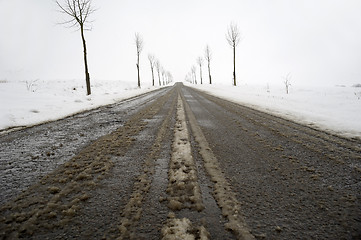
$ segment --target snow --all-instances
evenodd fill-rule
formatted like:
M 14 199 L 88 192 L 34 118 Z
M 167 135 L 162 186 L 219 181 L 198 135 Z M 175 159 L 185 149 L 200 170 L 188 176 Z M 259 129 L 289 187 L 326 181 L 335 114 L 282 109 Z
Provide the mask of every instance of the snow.
M 218 85 L 200 84 L 196 85 L 185 83 L 185 84 L 214 95 L 275 115 L 279 116 L 347 137 L 361 137 L 361 89 L 358 85 L 350 86 L 325 86 L 321 87 L 305 86 L 291 86 L 290 93 L 286 94 L 284 86 L 240 84 L 236 87 L 229 85 Z M 82 111 L 96 108 L 100 106 L 110 104 L 144 93 L 154 90 L 159 87 L 144 86 L 140 89 L 133 83 L 118 81 L 92 81 L 92 92 L 91 96 L 86 96 L 85 80 L 61 80 L 13 81 L 0 80 L 0 130 L 10 128 L 22 126 L 28 126 L 65 117 Z
M 187 85 L 208 93 L 228 100 L 237 103 L 248 106 L 267 113 L 288 119 L 335 134 L 345 137 L 356 137 L 361 138 L 361 89 L 358 84 L 351 86 L 320 86 L 316 87 L 312 86 L 291 86 L 290 93 L 286 94 L 285 86 L 276 86 L 240 84 L 239 86 L 211 85 L 207 84 L 199 85 L 195 85 L 186 83 Z
M 157 89 L 158 87 L 145 86 L 140 89 L 137 87 L 136 83 L 132 84 L 128 82 L 116 81 L 92 81 L 92 94 L 88 96 L 86 94 L 85 80 L 54 80 L 12 81 L 0 80 L 0 130 L 22 126 L 29 126 L 48 121 L 55 120 L 80 112 L 96 108 L 100 106 L 110 104 L 138 95 Z

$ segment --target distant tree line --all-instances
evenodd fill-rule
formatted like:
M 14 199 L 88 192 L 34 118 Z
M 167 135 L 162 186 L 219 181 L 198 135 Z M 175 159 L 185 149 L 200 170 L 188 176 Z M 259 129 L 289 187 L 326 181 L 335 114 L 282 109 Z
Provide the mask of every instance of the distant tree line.
M 67 25 L 70 27 L 75 27 L 80 30 L 83 48 L 83 52 L 87 95 L 91 95 L 90 77 L 87 60 L 87 50 L 84 32 L 87 30 L 91 30 L 89 26 L 90 21 L 89 18 L 95 10 L 92 6 L 92 0 L 62 0 L 62 3 L 56 1 L 60 11 L 69 17 L 69 20 L 62 23 Z M 158 76 L 158 86 L 166 85 L 173 81 L 173 75 L 163 67 L 153 54 L 148 54 L 148 58 L 151 70 L 152 86 L 155 86 L 155 71 Z M 231 23 L 228 28 L 226 35 L 226 40 L 231 47 L 233 52 L 233 85 L 237 86 L 236 75 L 236 48 L 242 39 L 242 37 L 238 27 L 235 23 Z M 207 44 L 204 51 L 204 57 L 200 56 L 196 59 L 196 63 L 199 68 L 199 76 L 200 84 L 203 84 L 203 79 L 202 68 L 205 59 L 208 70 L 208 76 L 209 84 L 212 84 L 211 67 L 212 53 L 210 48 Z M 144 46 L 144 42 L 142 37 L 139 33 L 135 33 L 135 42 L 137 58 L 136 66 L 137 72 L 137 83 L 139 88 L 141 87 L 140 64 L 140 59 Z M 184 79 L 191 83 L 196 84 L 198 83 L 197 78 L 197 68 L 194 64 Z M 287 93 L 290 85 L 289 81 L 290 76 L 285 77 L 285 82 Z
M 60 9 L 60 12 L 68 16 L 69 20 L 63 22 L 60 24 L 64 24 L 71 28 L 71 27 L 75 27 L 80 30 L 83 47 L 83 51 L 85 74 L 86 85 L 87 91 L 87 95 L 91 95 L 91 90 L 90 77 L 87 60 L 87 49 L 85 37 L 84 32 L 87 30 L 91 30 L 89 23 L 91 22 L 89 18 L 95 10 L 92 5 L 92 0 L 63 0 L 61 2 L 56 0 L 56 3 Z M 159 60 L 155 59 L 154 55 L 150 54 L 149 53 L 148 57 L 150 64 L 152 76 L 152 86 L 155 86 L 154 71 L 155 69 L 158 74 L 158 82 L 159 86 L 168 84 L 174 80 L 172 74 L 161 66 Z M 137 79 L 138 87 L 141 88 L 140 67 L 140 57 L 143 50 L 144 44 L 143 39 L 139 33 L 135 33 L 135 41 L 137 56 L 136 69 L 137 67 Z
M 160 62 L 158 59 L 157 60 L 153 54 L 148 54 L 148 58 L 150 65 L 152 77 L 152 86 L 155 86 L 155 83 L 154 70 L 156 70 L 158 75 L 158 84 L 159 86 L 166 85 L 173 81 L 173 77 L 171 73 L 169 71 L 165 70 L 163 66 L 161 66 Z M 138 75 L 138 87 L 140 88 L 141 86 L 140 79 L 139 62 L 140 54 L 143 48 L 144 43 L 142 38 L 139 33 L 135 33 L 135 43 L 137 51 L 137 63 L 136 63 Z
M 235 86 L 237 85 L 236 76 L 236 48 L 241 40 L 242 40 L 242 37 L 240 31 L 238 27 L 235 23 L 231 23 L 226 34 L 226 39 L 228 43 L 232 48 L 233 52 L 233 85 Z M 204 52 L 204 58 L 201 57 L 201 56 L 197 58 L 197 63 L 199 67 L 200 81 L 201 84 L 203 84 L 202 68 L 204 60 L 206 60 L 208 68 L 208 74 L 209 84 L 212 84 L 212 80 L 210 68 L 210 64 L 212 59 L 212 53 L 209 46 L 207 45 Z M 197 84 L 197 80 L 195 72 L 196 72 L 196 67 L 193 65 L 191 68 L 190 72 L 186 75 L 185 80 L 191 83 L 196 84 Z

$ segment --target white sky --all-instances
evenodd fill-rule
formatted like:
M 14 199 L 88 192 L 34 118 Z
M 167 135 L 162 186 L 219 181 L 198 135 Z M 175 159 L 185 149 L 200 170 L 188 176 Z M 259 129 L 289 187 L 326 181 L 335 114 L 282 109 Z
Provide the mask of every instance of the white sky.
M 136 52 L 134 42 L 134 33 L 139 32 L 143 37 L 145 45 L 141 57 L 141 82 L 151 82 L 151 74 L 147 55 L 152 52 L 160 61 L 164 68 L 172 73 L 176 81 L 182 81 L 193 65 L 196 65 L 196 57 L 204 55 L 204 48 L 208 43 L 213 53 L 213 59 L 211 63 L 212 80 L 216 83 L 232 84 L 232 51 L 224 37 L 231 22 L 236 22 L 244 37 L 237 49 L 237 79 L 239 83 L 282 84 L 282 77 L 291 72 L 293 85 L 317 84 L 330 85 L 341 84 L 350 85 L 361 82 L 361 0 L 151 0 L 93 0 L 93 5 L 98 9 L 93 15 L 93 30 L 86 33 L 91 81 L 112 80 L 132 81 L 136 86 Z M 0 0 L 0 80 L 59 79 L 84 79 L 84 71 L 80 32 L 56 24 L 67 18 L 58 11 L 54 0 Z M 203 80 L 207 80 L 207 70 L 203 68 Z

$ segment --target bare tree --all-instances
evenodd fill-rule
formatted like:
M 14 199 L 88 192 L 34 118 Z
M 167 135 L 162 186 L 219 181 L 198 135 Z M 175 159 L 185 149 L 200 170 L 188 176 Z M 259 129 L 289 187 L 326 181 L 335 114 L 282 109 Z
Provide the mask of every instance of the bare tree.
M 208 66 L 209 83 L 210 84 L 212 84 L 212 82 L 210 70 L 210 62 L 212 58 L 212 54 L 210 49 L 208 45 L 207 44 L 205 51 L 205 59 L 207 60 Z
M 202 66 L 204 59 L 202 57 L 198 57 L 197 60 L 197 62 L 200 68 L 200 75 L 201 85 L 202 83 Z
M 228 31 L 226 35 L 226 38 L 230 46 L 232 47 L 233 51 L 233 60 L 234 64 L 233 75 L 233 83 L 235 87 L 236 85 L 236 72 L 235 68 L 236 62 L 236 47 L 241 39 L 241 34 L 238 28 L 238 27 L 235 23 L 231 23 L 228 29 Z
M 192 66 L 191 70 L 193 77 L 195 85 L 196 83 L 197 85 L 196 71 L 196 67 L 194 66 Z
M 90 77 L 88 69 L 87 56 L 87 52 L 86 43 L 84 35 L 84 31 L 91 29 L 86 25 L 90 22 L 88 17 L 96 10 L 92 6 L 92 0 L 64 0 L 63 3 L 56 1 L 57 4 L 61 10 L 61 12 L 69 16 L 71 19 L 62 23 L 63 24 L 69 25 L 69 27 L 78 27 L 78 31 L 80 29 L 83 46 L 83 50 L 85 69 L 86 84 L 87 90 L 87 95 L 91 95 Z
M 137 64 L 136 62 L 138 77 L 138 85 L 139 89 L 141 87 L 140 82 L 140 68 L 139 63 L 140 53 L 142 52 L 143 48 L 144 45 L 143 40 L 139 33 L 135 33 L 135 42 L 137 53 Z
M 161 85 L 161 73 L 160 75 L 161 70 L 161 66 L 159 60 L 156 60 L 155 62 L 155 66 L 158 74 L 159 84 L 160 87 Z
M 284 77 L 283 77 L 286 90 L 286 94 L 290 93 L 289 92 L 289 88 L 291 85 L 290 80 L 291 82 L 292 75 L 291 77 L 291 73 L 289 73 Z
M 173 76 L 168 70 L 167 74 L 168 78 L 168 83 L 174 82 L 173 81 Z
M 161 70 L 162 76 L 163 85 L 165 85 L 165 78 L 166 72 L 164 68 L 162 66 Z
M 154 86 L 154 73 L 155 59 L 154 55 L 150 54 L 148 54 L 148 58 L 150 63 L 152 75 L 152 86 Z

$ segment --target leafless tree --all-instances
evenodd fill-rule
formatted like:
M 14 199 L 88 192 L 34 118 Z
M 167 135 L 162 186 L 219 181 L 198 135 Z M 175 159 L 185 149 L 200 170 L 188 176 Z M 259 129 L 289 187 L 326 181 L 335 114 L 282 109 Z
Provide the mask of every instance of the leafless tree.
M 202 66 L 204 59 L 202 57 L 198 57 L 197 60 L 197 62 L 200 68 L 200 75 L 201 85 L 202 83 Z
M 167 84 L 171 83 L 173 81 L 173 77 L 171 73 L 168 71 L 166 73 L 167 80 Z
M 192 66 L 191 71 L 193 76 L 194 82 L 193 80 L 194 84 L 197 84 L 196 71 L 196 67 L 194 66 Z
M 284 77 L 283 77 L 286 90 L 286 94 L 290 93 L 289 92 L 289 88 L 291 85 L 290 80 L 291 82 L 292 75 L 291 77 L 291 73 L 289 73 Z
M 236 85 L 236 72 L 235 68 L 236 64 L 236 47 L 239 43 L 241 39 L 241 34 L 239 30 L 237 25 L 235 23 L 231 23 L 228 29 L 228 31 L 226 35 L 226 38 L 230 46 L 232 47 L 233 51 L 233 61 L 234 65 L 233 74 L 233 83 L 235 87 Z
M 138 77 L 138 85 L 139 89 L 141 87 L 140 82 L 140 68 L 139 64 L 140 54 L 142 52 L 143 48 L 144 45 L 143 40 L 140 34 L 139 33 L 135 33 L 135 42 L 137 53 L 137 64 L 136 62 Z
M 96 10 L 92 6 L 92 0 L 63 0 L 63 2 L 55 1 L 61 10 L 59 12 L 66 14 L 71 19 L 62 23 L 62 24 L 66 24 L 70 27 L 76 27 L 80 29 L 83 46 L 84 61 L 85 67 L 85 71 L 87 91 L 87 95 L 91 95 L 90 77 L 88 69 L 86 41 L 85 42 L 84 31 L 86 30 L 90 30 L 89 23 L 90 23 L 89 16 Z
M 161 73 L 160 75 L 161 70 L 161 66 L 159 60 L 156 60 L 155 62 L 155 66 L 158 74 L 159 84 L 160 87 L 161 85 Z
M 32 80 L 26 81 L 26 84 L 27 90 L 31 92 L 34 92 L 38 89 L 34 88 L 37 86 L 36 82 L 40 79 L 34 79 L 36 80 Z
M 148 58 L 150 63 L 152 75 L 152 86 L 154 86 L 154 73 L 155 59 L 154 55 L 150 54 L 148 54 Z
M 166 72 L 164 68 L 162 66 L 161 70 L 162 76 L 162 80 L 164 86 L 165 84 L 165 78 Z
M 210 62 L 212 58 L 212 54 L 210 49 L 208 45 L 207 44 L 205 51 L 205 59 L 207 60 L 208 66 L 209 83 L 210 84 L 212 84 L 212 82 L 210 70 Z

